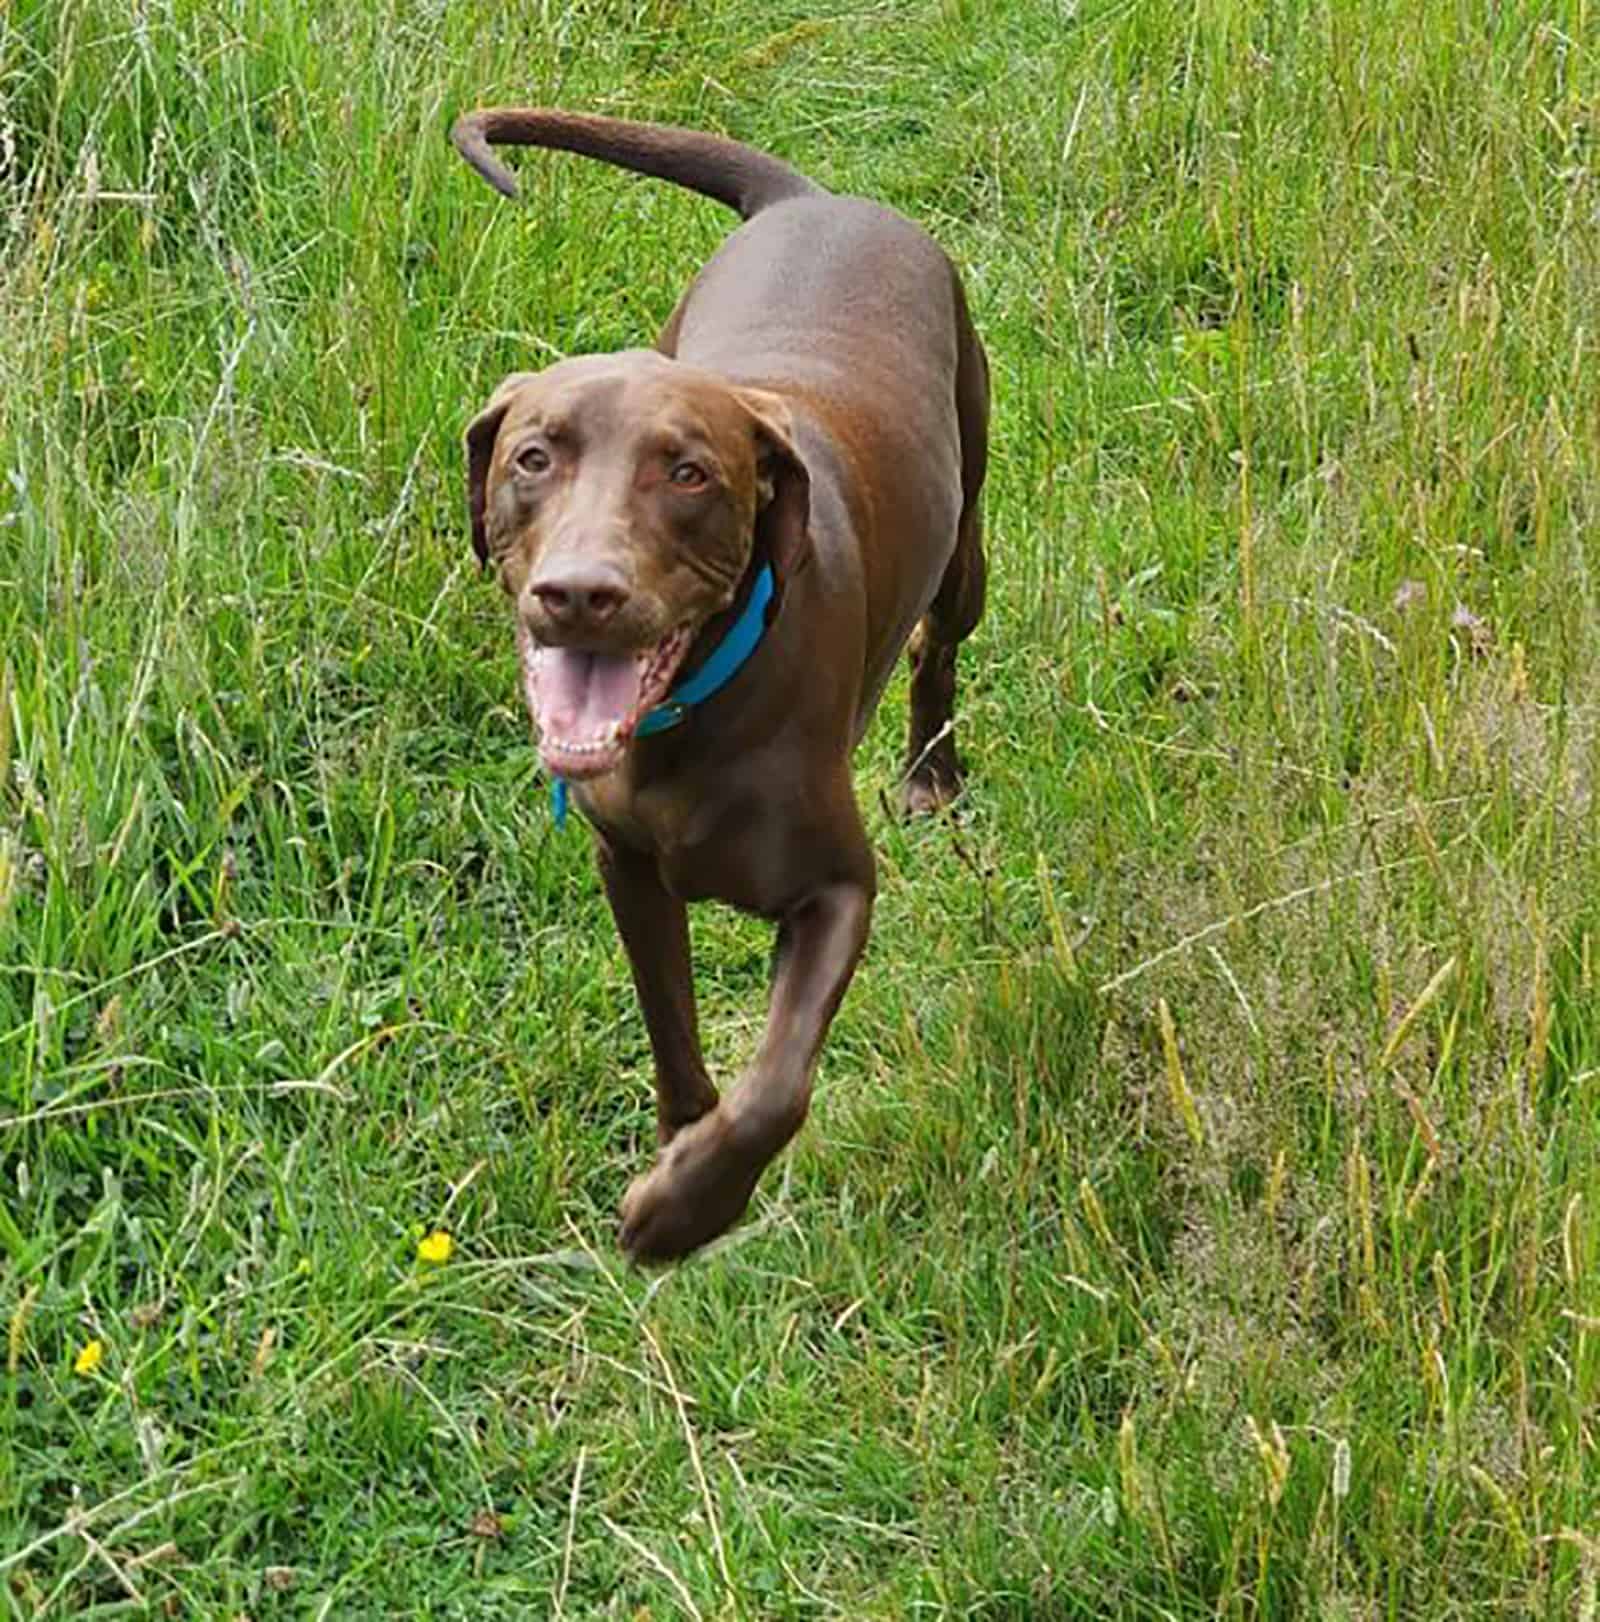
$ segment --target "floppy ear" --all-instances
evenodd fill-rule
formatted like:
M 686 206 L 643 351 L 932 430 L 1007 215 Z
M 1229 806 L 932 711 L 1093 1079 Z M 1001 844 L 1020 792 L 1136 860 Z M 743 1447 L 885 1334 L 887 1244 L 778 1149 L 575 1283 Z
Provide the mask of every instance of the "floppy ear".
M 507 377 L 494 392 L 489 403 L 467 428 L 465 438 L 467 457 L 467 494 L 472 544 L 480 564 L 487 566 L 489 554 L 486 524 L 487 475 L 498 431 L 516 389 L 535 374 L 515 373 Z
M 810 560 L 809 510 L 810 480 L 794 444 L 792 421 L 788 407 L 779 396 L 760 390 L 740 390 L 740 397 L 754 420 L 757 443 L 757 540 L 764 541 L 780 584 L 802 570 Z

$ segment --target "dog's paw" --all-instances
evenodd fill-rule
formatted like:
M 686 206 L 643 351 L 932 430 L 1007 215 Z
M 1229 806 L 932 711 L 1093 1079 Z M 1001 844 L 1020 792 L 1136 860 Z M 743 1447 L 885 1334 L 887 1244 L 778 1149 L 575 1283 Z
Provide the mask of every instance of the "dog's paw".
M 960 773 L 922 768 L 915 772 L 904 782 L 900 791 L 900 810 L 903 817 L 911 819 L 933 815 L 951 805 L 960 795 L 963 785 Z
M 721 1108 L 679 1130 L 652 1170 L 633 1181 L 621 1205 L 621 1246 L 636 1262 L 666 1262 L 686 1255 L 728 1229 L 746 1210 L 763 1163 L 739 1145 Z

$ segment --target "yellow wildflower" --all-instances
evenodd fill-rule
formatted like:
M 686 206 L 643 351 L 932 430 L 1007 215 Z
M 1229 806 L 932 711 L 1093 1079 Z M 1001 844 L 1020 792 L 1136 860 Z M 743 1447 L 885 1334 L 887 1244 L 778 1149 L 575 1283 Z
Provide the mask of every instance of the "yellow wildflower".
M 435 1229 L 417 1242 L 417 1260 L 427 1263 L 441 1264 L 448 1261 L 453 1249 L 452 1237 L 442 1229 Z
M 103 1359 L 104 1351 L 103 1343 L 96 1337 L 86 1343 L 78 1353 L 73 1364 L 74 1372 L 80 1375 L 91 1375 L 98 1369 Z

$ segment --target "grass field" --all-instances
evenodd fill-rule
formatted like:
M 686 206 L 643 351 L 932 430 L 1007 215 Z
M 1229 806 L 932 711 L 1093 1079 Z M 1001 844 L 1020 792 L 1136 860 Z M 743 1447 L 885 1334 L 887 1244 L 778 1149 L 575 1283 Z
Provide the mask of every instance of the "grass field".
M 15 1617 L 1596 1617 L 1600 1557 L 1600 14 L 1588 0 L 815 0 L 370 0 L 13 0 L 0 4 L 0 1246 L 0 1597 Z M 991 611 L 965 656 L 960 714 L 972 782 L 955 819 L 903 828 L 888 817 L 905 714 L 898 683 L 857 762 L 881 869 L 875 937 L 825 1053 L 814 1114 L 730 1243 L 660 1276 L 631 1272 L 615 1249 L 615 1204 L 654 1149 L 645 1035 L 581 831 L 554 833 L 517 696 L 507 616 L 466 546 L 460 431 L 504 371 L 648 339 L 733 218 L 707 203 L 570 158 L 524 162 L 526 207 L 500 203 L 447 148 L 454 113 L 493 100 L 556 102 L 725 130 L 924 221 L 961 263 L 995 368 Z M 763 1007 L 767 931 L 711 909 L 695 917 L 707 1050 L 724 1076 L 751 1051 Z

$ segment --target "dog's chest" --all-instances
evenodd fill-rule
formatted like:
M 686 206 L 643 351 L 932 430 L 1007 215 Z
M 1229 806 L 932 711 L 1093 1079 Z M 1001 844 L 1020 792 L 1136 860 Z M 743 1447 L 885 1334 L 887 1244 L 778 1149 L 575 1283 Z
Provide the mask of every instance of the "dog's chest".
M 585 811 L 609 838 L 653 859 L 665 889 L 685 902 L 713 900 L 769 918 L 782 910 L 785 901 L 778 848 L 782 843 L 782 821 L 759 793 L 748 792 L 748 785 L 730 785 L 734 792 L 687 795 L 666 787 L 654 787 L 627 795 L 619 785 L 601 784 L 585 793 Z

